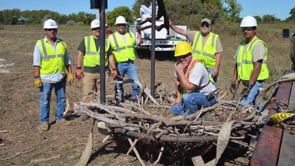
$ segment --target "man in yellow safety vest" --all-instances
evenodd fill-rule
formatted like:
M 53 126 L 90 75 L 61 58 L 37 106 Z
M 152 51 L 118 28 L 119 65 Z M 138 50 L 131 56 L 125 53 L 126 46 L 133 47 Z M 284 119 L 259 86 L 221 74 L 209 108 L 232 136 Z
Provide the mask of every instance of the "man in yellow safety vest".
M 114 78 L 118 77 L 117 76 L 117 70 L 115 70 L 116 66 L 115 65 L 115 61 L 111 53 L 111 49 L 108 40 L 102 39 L 100 37 L 100 21 L 97 19 L 92 20 L 90 27 L 92 34 L 86 36 L 82 39 L 78 48 L 77 60 L 76 79 L 83 79 L 83 85 L 82 96 L 83 94 L 82 102 L 92 102 L 96 99 L 99 99 L 99 95 L 98 93 L 100 82 L 100 44 L 101 40 L 105 40 L 105 64 L 103 64 L 106 68 L 107 72 L 109 65 L 113 70 L 111 72 Z M 89 117 L 85 116 L 82 116 L 82 120 L 85 120 Z
M 230 91 L 234 94 L 236 90 L 236 86 L 237 80 L 242 82 L 244 86 L 242 93 L 242 97 L 240 103 L 245 106 L 248 106 L 252 104 L 255 104 L 255 100 L 258 94 L 259 94 L 259 90 L 263 87 L 265 80 L 269 77 L 269 73 L 267 65 L 268 53 L 268 49 L 267 44 L 256 36 L 256 32 L 257 22 L 255 18 L 251 16 L 247 16 L 242 19 L 240 26 L 242 30 L 242 33 L 245 39 L 240 43 L 236 51 L 235 56 L 236 61 L 233 73 L 232 83 L 230 87 Z
M 135 46 L 141 42 L 141 36 L 139 30 L 136 37 L 132 32 L 127 31 L 127 23 L 125 17 L 119 15 L 116 19 L 115 24 L 117 29 L 118 30 L 108 37 L 110 38 L 109 39 L 114 57 L 117 64 L 118 75 L 117 80 L 118 82 L 122 82 L 123 80 L 124 75 L 127 74 L 128 75 L 128 79 L 132 80 L 131 86 L 132 90 L 131 95 L 131 101 L 133 102 L 138 102 L 139 92 L 140 94 L 139 85 L 135 82 L 140 80 L 139 79 L 135 63 L 136 55 L 136 53 Z M 117 102 L 123 102 L 124 100 L 124 93 L 123 84 L 121 83 L 117 83 L 116 87 L 119 97 Z
M 221 60 L 221 54 L 223 50 L 219 35 L 212 32 L 211 31 L 212 23 L 210 19 L 206 18 L 205 18 L 201 20 L 200 29 L 200 31 L 187 31 L 181 28 L 176 26 L 170 20 L 170 27 L 176 32 L 185 36 L 187 36 L 188 40 L 192 43 L 192 49 L 193 58 L 199 58 L 208 71 L 211 75 L 215 83 L 217 82 L 217 79 L 219 71 Z
M 44 22 L 43 28 L 45 32 L 46 36 L 42 39 L 38 40 L 35 45 L 33 57 L 33 64 L 35 77 L 34 78 L 34 83 L 36 87 L 40 89 L 40 128 L 41 130 L 46 131 L 49 129 L 50 102 L 51 93 L 54 87 L 57 99 L 56 100 L 56 107 L 55 120 L 57 124 L 61 125 L 70 124 L 64 119 L 63 114 L 65 110 L 66 96 L 65 97 L 66 85 L 66 79 L 69 84 L 73 83 L 74 79 L 71 68 L 71 64 L 68 53 L 67 46 L 64 40 L 57 37 L 58 27 L 54 19 L 49 19 Z

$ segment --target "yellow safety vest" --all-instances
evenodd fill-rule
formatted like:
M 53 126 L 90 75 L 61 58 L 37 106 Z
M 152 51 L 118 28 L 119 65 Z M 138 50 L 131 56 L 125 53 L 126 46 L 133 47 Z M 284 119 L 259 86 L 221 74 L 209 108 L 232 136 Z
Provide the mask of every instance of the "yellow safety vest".
M 38 44 L 41 52 L 41 56 L 42 60 L 41 65 L 40 74 L 53 74 L 57 72 L 58 71 L 65 74 L 66 70 L 65 62 L 64 58 L 67 48 L 67 47 L 64 41 L 62 40 L 58 40 L 56 43 L 56 53 L 55 51 L 51 45 L 47 40 L 48 39 L 44 38 L 37 41 Z
M 266 64 L 268 57 L 268 48 L 265 42 L 261 40 L 255 36 L 252 40 L 248 45 L 247 50 L 244 51 L 246 43 L 246 41 L 244 40 L 240 43 L 237 57 L 237 65 L 238 79 L 241 80 L 250 80 L 251 75 L 253 70 L 254 70 L 253 60 L 252 53 L 254 48 L 256 44 L 260 42 L 265 46 L 266 50 L 262 64 L 260 73 L 259 74 L 257 80 L 264 80 L 268 78 L 269 76 L 269 72 Z
M 116 62 L 120 63 L 121 62 L 125 62 L 130 60 L 134 61 L 136 56 L 135 50 L 136 40 L 133 34 L 128 32 L 125 33 L 126 39 L 126 43 L 118 32 L 114 32 L 109 38 L 113 50 L 113 54 L 116 60 Z
M 94 37 L 92 36 L 85 36 L 84 38 L 85 50 L 85 54 L 83 60 L 83 66 L 88 67 L 94 67 L 98 65 L 100 65 L 100 48 L 97 50 Z M 110 48 L 110 45 L 107 39 L 105 42 L 105 66 L 108 66 L 108 58 L 107 54 Z
M 196 58 L 202 59 L 201 63 L 202 62 L 206 68 L 214 68 L 216 63 L 216 59 L 215 55 L 217 51 L 217 40 L 219 39 L 219 35 L 216 34 L 211 32 L 210 31 L 209 36 L 204 46 L 205 47 L 201 47 L 203 46 L 203 36 L 202 36 L 200 31 L 197 31 L 195 35 L 192 48 L 193 48 L 192 53 L 193 53 L 193 57 Z

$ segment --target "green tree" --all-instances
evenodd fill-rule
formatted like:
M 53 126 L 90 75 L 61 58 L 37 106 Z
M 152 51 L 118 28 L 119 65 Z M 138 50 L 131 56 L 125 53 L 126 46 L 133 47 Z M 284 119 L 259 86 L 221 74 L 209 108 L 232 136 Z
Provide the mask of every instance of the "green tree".
M 274 23 L 280 21 L 279 19 L 272 15 L 263 15 L 262 18 L 262 22 L 265 23 Z
M 290 18 L 289 16 L 286 20 L 287 21 L 295 20 L 295 7 L 291 9 L 289 13 L 290 14 Z
M 128 7 L 124 6 L 123 6 L 121 7 L 116 8 L 112 11 L 107 13 L 107 23 L 112 26 L 113 25 L 115 24 L 116 17 L 120 16 L 120 15 L 125 17 L 128 24 L 133 24 L 134 19 L 133 19 L 131 10 Z
M 242 9 L 241 5 L 236 2 L 238 1 L 234 0 L 224 0 L 224 7 L 225 15 L 227 16 L 229 21 L 231 21 L 236 22 L 240 20 L 239 15 Z

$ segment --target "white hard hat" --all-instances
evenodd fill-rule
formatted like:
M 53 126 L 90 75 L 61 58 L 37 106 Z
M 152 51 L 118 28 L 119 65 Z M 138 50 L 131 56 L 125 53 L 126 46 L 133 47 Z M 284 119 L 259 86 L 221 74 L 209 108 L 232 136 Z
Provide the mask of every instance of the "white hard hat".
M 94 19 L 91 23 L 91 29 L 94 28 L 99 28 L 100 26 L 100 21 L 98 19 Z
M 56 22 L 52 19 L 49 19 L 45 21 L 43 27 L 43 29 L 57 29 L 58 27 Z
M 256 19 L 252 16 L 247 16 L 243 18 L 241 22 L 240 27 L 257 27 L 257 23 Z
M 127 24 L 125 17 L 121 16 L 119 16 L 116 18 L 115 25 L 120 24 Z

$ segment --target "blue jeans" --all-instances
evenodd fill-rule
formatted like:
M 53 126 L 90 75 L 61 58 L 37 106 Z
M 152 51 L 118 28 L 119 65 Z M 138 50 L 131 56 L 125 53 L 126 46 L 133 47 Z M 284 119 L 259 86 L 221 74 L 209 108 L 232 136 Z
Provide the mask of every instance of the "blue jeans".
M 61 82 L 53 83 L 42 82 L 42 86 L 40 89 L 40 98 L 41 96 L 40 105 L 40 122 L 42 123 L 46 122 L 47 123 L 49 122 L 50 108 L 51 94 L 53 87 L 55 90 L 57 108 L 55 116 L 55 120 L 59 120 L 63 119 L 63 114 L 65 110 L 65 96 L 66 84 L 66 80 L 65 78 L 60 81 Z
M 117 81 L 123 81 L 123 78 L 126 73 L 127 73 L 129 79 L 136 81 L 140 81 L 139 80 L 136 67 L 133 61 L 128 61 L 126 62 L 121 62 L 117 64 L 118 71 L 119 77 L 118 76 Z M 140 90 L 139 89 L 139 85 L 134 82 L 131 83 L 132 91 L 132 98 L 136 99 L 139 94 Z M 119 83 L 115 86 L 117 86 L 117 91 L 118 89 L 123 96 L 124 94 L 123 83 Z
M 255 104 L 255 100 L 259 93 L 261 87 L 262 88 L 264 85 L 264 81 L 256 81 L 254 85 L 251 89 L 247 97 L 246 98 L 242 98 L 240 102 L 240 104 L 241 104 L 246 107 L 252 105 L 250 104 Z
M 215 97 L 211 98 L 213 99 L 208 100 L 204 94 L 200 93 L 190 93 L 186 94 L 178 105 L 174 104 L 170 110 L 170 113 L 174 115 L 187 115 L 192 114 L 196 112 L 202 107 L 206 107 L 211 106 L 217 102 Z
M 207 68 L 207 70 L 211 75 L 216 85 L 217 81 L 218 74 L 215 76 L 212 75 L 214 68 Z

